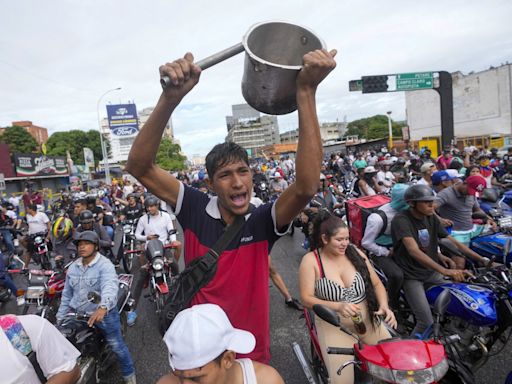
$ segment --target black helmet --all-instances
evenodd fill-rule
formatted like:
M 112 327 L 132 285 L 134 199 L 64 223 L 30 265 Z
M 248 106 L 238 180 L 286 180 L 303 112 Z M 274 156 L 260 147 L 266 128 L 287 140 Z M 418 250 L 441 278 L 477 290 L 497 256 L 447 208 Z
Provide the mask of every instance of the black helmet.
M 151 206 L 158 206 L 160 205 L 160 201 L 157 197 L 153 196 L 150 196 L 145 199 L 144 204 L 145 208 L 147 209 Z
M 85 210 L 81 212 L 79 216 L 79 221 L 82 225 L 83 224 L 94 222 L 94 217 L 93 213 L 89 210 Z
M 99 247 L 99 239 L 98 234 L 94 231 L 85 231 L 81 232 L 78 232 L 74 240 L 73 239 L 74 244 L 78 246 L 78 242 L 81 241 L 87 241 L 92 243 Z
M 417 201 L 435 201 L 435 196 L 431 188 L 426 185 L 417 184 L 410 187 L 405 191 L 404 195 L 404 199 L 406 202 Z
M 87 194 L 86 199 L 87 204 L 95 204 L 96 202 L 96 197 L 97 199 L 96 195 L 88 195 Z

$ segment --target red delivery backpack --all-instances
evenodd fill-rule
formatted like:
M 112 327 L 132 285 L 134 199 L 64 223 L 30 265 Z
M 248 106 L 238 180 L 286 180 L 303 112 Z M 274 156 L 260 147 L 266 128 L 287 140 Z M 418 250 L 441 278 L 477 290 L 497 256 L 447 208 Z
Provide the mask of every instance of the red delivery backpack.
M 359 247 L 361 246 L 361 242 L 364 235 L 367 219 L 370 214 L 377 212 L 379 207 L 390 202 L 391 198 L 384 195 L 375 195 L 371 196 L 366 196 L 346 201 L 346 215 L 349 228 L 350 242 Z

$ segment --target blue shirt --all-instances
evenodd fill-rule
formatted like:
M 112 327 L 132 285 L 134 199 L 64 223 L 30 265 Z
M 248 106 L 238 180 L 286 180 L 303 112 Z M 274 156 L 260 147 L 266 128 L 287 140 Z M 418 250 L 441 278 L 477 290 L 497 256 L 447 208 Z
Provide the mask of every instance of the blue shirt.
M 117 302 L 118 286 L 118 278 L 114 266 L 109 259 L 99 253 L 98 252 L 90 264 L 85 267 L 82 262 L 82 258 L 77 259 L 68 269 L 60 306 L 57 315 L 57 319 L 60 320 L 71 310 L 76 310 L 90 314 L 94 313 L 98 307 L 104 305 L 109 311 L 115 307 Z M 95 292 L 101 295 L 101 302 L 98 304 L 88 302 L 87 296 L 89 292 Z

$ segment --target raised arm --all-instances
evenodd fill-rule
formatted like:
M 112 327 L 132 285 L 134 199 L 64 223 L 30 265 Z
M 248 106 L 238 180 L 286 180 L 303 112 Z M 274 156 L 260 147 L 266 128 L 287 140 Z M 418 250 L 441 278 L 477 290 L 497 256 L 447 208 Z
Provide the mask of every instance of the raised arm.
M 276 225 L 281 227 L 291 222 L 316 193 L 323 154 L 323 150 L 318 121 L 315 96 L 318 85 L 336 66 L 334 59 L 337 51 L 316 50 L 305 55 L 303 59 L 303 66 L 297 78 L 297 98 L 299 125 L 299 137 L 296 160 L 296 182 L 284 191 L 276 202 Z
M 132 146 L 125 169 L 140 181 L 153 194 L 175 206 L 179 192 L 179 181 L 167 172 L 155 164 L 155 159 L 165 127 L 172 113 L 187 93 L 198 83 L 201 71 L 199 67 L 193 63 L 194 59 L 192 53 L 187 53 L 183 58 L 164 65 L 160 67 L 160 76 L 167 76 L 171 79 L 172 85 L 163 91 L 152 114 L 137 136 Z

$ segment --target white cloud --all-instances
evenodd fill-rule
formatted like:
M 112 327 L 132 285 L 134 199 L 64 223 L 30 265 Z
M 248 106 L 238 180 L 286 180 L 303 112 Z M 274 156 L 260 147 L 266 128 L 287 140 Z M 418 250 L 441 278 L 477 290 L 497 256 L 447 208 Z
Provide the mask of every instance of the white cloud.
M 159 95 L 158 66 L 191 51 L 200 59 L 239 42 L 252 24 L 266 20 L 285 20 L 312 28 L 331 48 L 338 48 L 338 67 L 322 84 L 317 94 L 319 119 L 324 121 L 347 118 L 351 120 L 392 110 L 395 119 L 406 118 L 403 93 L 366 95 L 348 92 L 348 81 L 366 75 L 430 70 L 477 71 L 503 63 L 512 57 L 512 3 L 505 0 L 475 1 L 471 0 L 415 2 L 400 0 L 375 2 L 370 0 L 320 1 L 285 0 L 278 2 L 267 0 L 252 2 L 229 0 L 189 2 L 116 0 L 79 2 L 70 0 L 47 2 L 27 0 L 21 2 L 4 2 L 0 16 L 0 126 L 5 126 L 16 120 L 32 120 L 35 124 L 49 128 L 51 132 L 68 129 L 97 129 L 96 105 L 99 97 L 108 89 L 123 86 L 121 91 L 111 93 L 103 99 L 100 113 L 104 115 L 104 103 L 134 100 L 140 108 L 154 105 Z M 226 137 L 225 116 L 231 114 L 231 105 L 244 102 L 240 90 L 243 67 L 243 54 L 204 71 L 199 85 L 186 98 L 173 117 L 175 132 L 186 154 L 203 153 Z M 297 118 L 296 113 L 279 118 L 281 131 L 297 128 Z

